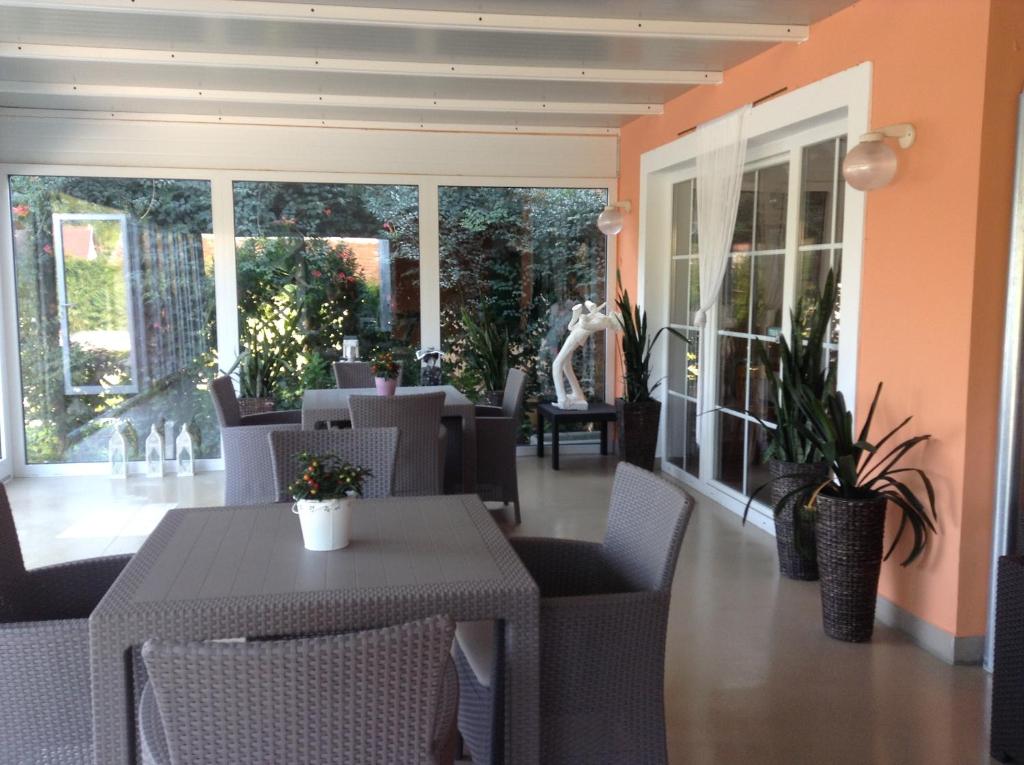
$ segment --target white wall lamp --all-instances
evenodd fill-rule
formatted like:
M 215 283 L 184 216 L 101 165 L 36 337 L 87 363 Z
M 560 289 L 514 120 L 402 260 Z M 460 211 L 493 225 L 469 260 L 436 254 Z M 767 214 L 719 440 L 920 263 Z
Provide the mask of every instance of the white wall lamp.
M 632 206 L 629 200 L 608 204 L 597 218 L 597 225 L 600 231 L 608 236 L 615 236 L 622 230 L 624 219 L 624 212 L 629 214 L 632 210 Z
M 890 183 L 896 173 L 898 165 L 897 153 L 883 140 L 887 138 L 896 138 L 900 147 L 906 149 L 913 145 L 916 138 L 916 130 L 911 123 L 899 123 L 863 134 L 858 145 L 849 151 L 843 162 L 843 177 L 853 188 L 863 191 L 867 191 L 883 187 Z

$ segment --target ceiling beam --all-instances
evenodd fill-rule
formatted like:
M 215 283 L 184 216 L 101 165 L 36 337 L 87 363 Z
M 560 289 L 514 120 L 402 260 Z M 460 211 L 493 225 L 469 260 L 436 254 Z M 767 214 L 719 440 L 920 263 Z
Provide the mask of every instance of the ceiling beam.
M 731 40 L 767 42 L 796 42 L 808 39 L 807 25 L 667 20 L 659 19 L 536 15 L 388 8 L 245 0 L 3 0 L 3 5 L 33 8 L 104 11 L 266 20 L 327 22 L 343 24 L 500 32 L 674 39 Z
M 534 81 L 554 81 L 673 85 L 717 84 L 722 81 L 721 71 L 690 71 L 627 69 L 599 67 L 557 67 L 526 65 L 494 65 L 412 61 L 395 61 L 234 53 L 40 44 L 12 42 L 0 42 L 0 58 L 175 65 L 186 65 L 227 68 L 246 68 L 314 72 L 353 73 L 410 76 L 474 78 Z
M 0 117 L 73 119 L 147 123 L 158 122 L 238 125 L 279 126 L 363 130 L 478 133 L 598 136 L 613 137 L 621 134 L 617 127 L 557 126 L 542 126 L 522 124 L 438 123 L 415 120 L 390 122 L 365 120 L 296 118 L 160 113 L 146 112 L 140 113 L 87 110 L 45 109 L 0 106 Z
M 661 115 L 664 108 L 659 104 L 521 100 L 466 99 L 378 96 L 280 91 L 213 90 L 188 88 L 126 85 L 11 81 L 0 81 L 0 96 L 6 94 L 61 97 L 132 98 L 148 100 L 199 101 L 230 103 L 256 103 L 285 105 L 436 111 L 597 115 Z

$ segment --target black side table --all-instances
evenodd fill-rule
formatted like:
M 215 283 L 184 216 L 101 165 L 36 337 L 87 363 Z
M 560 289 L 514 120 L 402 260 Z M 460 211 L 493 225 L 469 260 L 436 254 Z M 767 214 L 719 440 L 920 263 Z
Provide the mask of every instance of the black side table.
M 587 410 L 560 409 L 551 402 L 541 402 L 537 407 L 538 412 L 536 433 L 537 439 L 537 457 L 544 457 L 544 418 L 550 420 L 552 427 L 552 466 L 554 470 L 559 470 L 559 426 L 563 423 L 588 422 L 599 423 L 601 436 L 601 455 L 608 454 L 608 423 L 616 421 L 617 415 L 615 406 L 604 403 L 590 403 Z

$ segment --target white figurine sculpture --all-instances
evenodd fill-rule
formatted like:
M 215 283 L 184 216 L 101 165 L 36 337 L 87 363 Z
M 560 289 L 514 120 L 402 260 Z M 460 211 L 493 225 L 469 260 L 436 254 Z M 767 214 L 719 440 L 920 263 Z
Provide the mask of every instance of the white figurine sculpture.
M 582 304 L 573 305 L 572 317 L 568 325 L 570 332 L 568 337 L 552 363 L 552 372 L 557 399 L 554 405 L 559 408 L 571 410 L 587 410 L 588 403 L 573 368 L 571 360 L 576 350 L 582 346 L 592 334 L 604 330 L 622 331 L 622 317 L 617 313 L 602 313 L 606 304 L 597 305 L 588 299 Z M 565 388 L 565 379 L 568 379 L 571 390 L 567 396 Z

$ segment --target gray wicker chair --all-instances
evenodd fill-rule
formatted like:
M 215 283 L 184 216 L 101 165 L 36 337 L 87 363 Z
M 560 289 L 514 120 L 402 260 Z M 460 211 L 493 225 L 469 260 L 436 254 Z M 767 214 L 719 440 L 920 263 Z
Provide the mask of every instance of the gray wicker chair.
M 335 636 L 239 643 L 174 643 L 150 640 L 141 650 L 150 679 L 142 695 L 139 716 L 143 761 L 149 765 L 251 765 L 257 763 L 287 763 L 291 765 L 354 765 L 452 763 L 454 759 L 458 681 L 449 655 L 454 627 L 449 617 L 437 616 L 402 625 Z
M 446 442 L 441 420 L 446 394 L 442 391 L 398 396 L 349 396 L 349 409 L 353 429 L 388 427 L 397 427 L 400 432 L 393 493 L 398 496 L 438 495 L 442 491 Z
M 13 517 L 4 487 L 0 484 L 0 762 L 48 765 L 79 765 L 92 762 L 92 724 L 88 616 L 132 556 L 105 557 L 29 570 L 25 570 Z
M 481 405 L 476 406 L 477 452 L 477 492 L 484 501 L 496 501 L 514 504 L 515 520 L 517 526 L 521 521 L 520 506 L 518 490 L 516 451 L 522 420 L 523 402 L 526 384 L 526 374 L 520 370 L 513 367 L 507 374 L 501 407 Z
M 672 580 L 680 546 L 694 505 L 691 497 L 666 481 L 631 464 L 618 465 L 611 499 L 607 531 L 603 543 L 553 539 L 511 538 L 511 543 L 541 591 L 541 741 L 544 763 L 582 765 L 602 763 L 665 763 L 667 759 L 663 698 L 665 641 Z M 492 698 L 501 692 L 500 650 L 493 653 L 490 687 L 474 671 L 470 661 L 481 652 L 460 637 L 457 660 L 461 692 L 459 726 L 475 763 L 492 761 L 496 731 L 503 729 L 494 714 L 500 707 Z
M 324 455 L 331 455 L 357 466 L 370 470 L 370 475 L 364 483 L 363 496 L 369 498 L 392 497 L 395 466 L 399 440 L 399 428 L 380 428 L 285 431 L 271 432 L 269 436 L 276 491 L 278 501 L 285 502 L 291 499 L 288 489 L 299 469 L 294 456 L 303 452 Z
M 332 368 L 338 389 L 372 388 L 376 385 L 370 362 L 334 362 Z M 403 365 L 399 362 L 398 385 L 401 386 L 403 374 Z
M 277 497 L 268 438 L 269 433 L 279 431 L 298 431 L 301 427 L 301 411 L 295 410 L 241 416 L 231 377 L 222 376 L 211 382 L 210 391 L 221 429 L 222 451 L 225 473 L 225 505 L 263 504 L 277 501 Z

